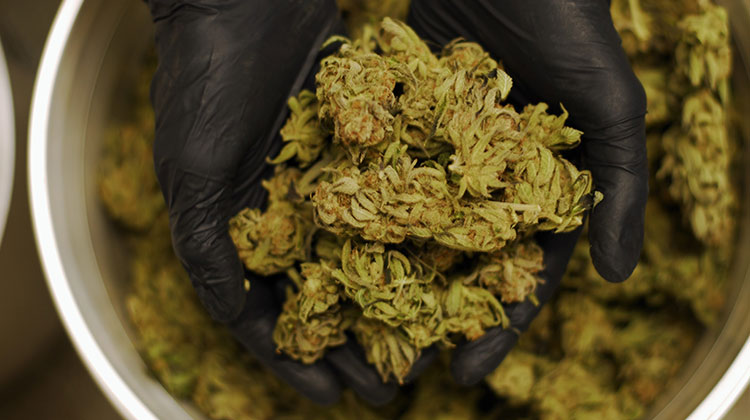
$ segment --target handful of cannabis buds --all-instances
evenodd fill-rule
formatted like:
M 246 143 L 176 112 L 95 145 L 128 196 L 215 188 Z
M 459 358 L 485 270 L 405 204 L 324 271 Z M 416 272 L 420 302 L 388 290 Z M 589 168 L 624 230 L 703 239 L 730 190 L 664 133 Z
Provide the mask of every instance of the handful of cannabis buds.
M 532 299 L 543 265 L 543 253 L 530 237 L 536 230 L 571 231 L 582 224 L 583 213 L 602 198 L 592 190 L 592 174 L 578 169 L 558 153 L 579 144 L 581 132 L 564 125 L 567 115 L 548 115 L 546 104 L 529 105 L 519 113 L 505 101 L 513 80 L 478 44 L 455 40 L 436 56 L 406 24 L 386 18 L 375 28 L 367 26 L 358 40 L 335 37 L 327 41 L 342 43 L 337 53 L 324 59 L 316 78 L 317 92 L 304 91 L 289 100 L 290 116 L 280 133 L 286 145 L 270 163 L 277 165 L 275 175 L 263 183 L 269 194 L 267 209 L 244 209 L 230 221 L 230 233 L 248 270 L 263 276 L 284 273 L 293 281 L 273 335 L 279 351 L 308 364 L 320 358 L 329 347 L 340 345 L 353 335 L 385 382 L 392 376 L 401 383 L 422 349 L 437 343 L 449 347 L 458 339 L 478 339 L 488 327 L 509 326 L 502 304 Z

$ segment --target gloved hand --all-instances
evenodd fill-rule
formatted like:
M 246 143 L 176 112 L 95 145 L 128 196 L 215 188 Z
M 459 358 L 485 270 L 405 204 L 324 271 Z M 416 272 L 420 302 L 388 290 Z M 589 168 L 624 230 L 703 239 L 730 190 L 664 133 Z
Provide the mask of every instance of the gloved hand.
M 596 189 L 604 193 L 604 200 L 591 211 L 589 221 L 590 252 L 596 269 L 607 281 L 620 282 L 629 277 L 638 261 L 643 241 L 643 229 L 648 177 L 645 141 L 646 94 L 631 68 L 611 19 L 608 0 L 412 0 L 408 22 L 421 37 L 441 46 L 458 37 L 479 43 L 496 59 L 501 61 L 514 82 L 509 99 L 516 106 L 545 101 L 553 108 L 561 103 L 570 113 L 568 124 L 584 132 L 580 155 L 582 167 L 592 171 Z M 496 368 L 517 341 L 519 332 L 525 331 L 541 308 L 528 302 L 506 307 L 513 326 L 509 329 L 494 328 L 478 340 L 458 346 L 454 351 L 451 369 L 458 383 L 474 384 Z M 562 235 L 542 234 L 537 239 L 545 253 L 544 284 L 535 292 L 541 305 L 552 296 L 564 272 L 580 230 Z
M 281 142 L 277 132 L 285 119 L 287 98 L 298 91 L 317 63 L 320 46 L 339 24 L 336 6 L 333 0 L 147 0 L 155 24 L 159 66 L 152 83 L 151 95 L 156 115 L 155 168 L 169 211 L 173 245 L 203 304 L 214 319 L 227 324 L 239 342 L 281 378 L 315 402 L 328 405 L 338 399 L 342 385 L 349 386 L 372 404 L 389 401 L 396 393 L 395 384 L 383 384 L 376 371 L 365 362 L 355 345 L 348 344 L 328 352 L 326 359 L 311 365 L 304 365 L 276 353 L 272 335 L 280 307 L 274 288 L 268 280 L 248 276 L 252 287 L 247 294 L 242 285 L 246 276 L 228 231 L 228 220 L 242 208 L 263 206 L 266 195 L 259 181 L 271 173 L 265 159 L 278 153 Z

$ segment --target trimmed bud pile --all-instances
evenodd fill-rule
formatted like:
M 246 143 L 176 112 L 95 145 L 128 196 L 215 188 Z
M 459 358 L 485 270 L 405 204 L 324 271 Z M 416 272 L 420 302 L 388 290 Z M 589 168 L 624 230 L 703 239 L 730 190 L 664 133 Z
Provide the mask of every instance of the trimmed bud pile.
M 659 163 L 651 165 L 658 181 L 666 185 L 666 195 L 681 208 L 682 216 L 698 239 L 707 246 L 727 247 L 736 229 L 734 218 L 738 204 L 731 186 L 731 157 L 734 153 L 728 129 L 728 109 L 731 102 L 729 85 L 732 68 L 730 33 L 727 10 L 708 0 L 692 0 L 684 2 L 671 2 L 652 0 L 631 1 L 615 0 L 612 5 L 613 20 L 623 37 L 623 44 L 647 93 L 649 112 L 646 119 L 649 137 L 649 159 Z
M 435 56 L 407 25 L 387 18 L 375 29 L 367 27 L 357 41 L 336 37 L 328 41 L 342 43 L 337 53 L 322 60 L 315 94 L 306 90 L 289 100 L 290 116 L 281 133 L 285 146 L 270 162 L 278 166 L 273 178 L 263 184 L 270 194 L 266 210 L 244 209 L 230 223 L 230 233 L 247 268 L 258 275 L 288 274 L 296 287 L 290 287 L 274 335 L 279 351 L 308 364 L 319 359 L 329 347 L 344 343 L 349 329 L 384 379 L 403 380 L 423 348 L 437 343 L 450 347 L 458 338 L 477 339 L 490 327 L 509 325 L 501 304 L 533 299 L 543 265 L 542 251 L 529 237 L 538 230 L 571 231 L 582 224 L 584 212 L 602 198 L 592 191 L 592 177 L 563 158 L 559 152 L 579 145 L 581 132 L 564 125 L 568 114 L 548 115 L 546 104 L 530 105 L 519 112 L 505 102 L 513 80 L 478 44 L 456 40 Z

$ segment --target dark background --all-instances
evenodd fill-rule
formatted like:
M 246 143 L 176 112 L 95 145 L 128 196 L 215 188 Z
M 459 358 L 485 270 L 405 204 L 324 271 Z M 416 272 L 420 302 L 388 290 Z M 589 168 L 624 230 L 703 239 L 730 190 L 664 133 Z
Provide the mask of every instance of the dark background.
M 55 419 L 108 420 L 121 418 L 103 395 L 80 361 L 65 332 L 54 308 L 45 283 L 36 250 L 30 219 L 26 181 L 26 145 L 29 108 L 35 75 L 45 40 L 60 1 L 56 0 L 0 0 L 0 35 L 11 81 L 14 101 L 16 142 L 16 157 L 13 193 L 6 228 L 0 244 L 0 344 L 0 420 L 35 419 Z

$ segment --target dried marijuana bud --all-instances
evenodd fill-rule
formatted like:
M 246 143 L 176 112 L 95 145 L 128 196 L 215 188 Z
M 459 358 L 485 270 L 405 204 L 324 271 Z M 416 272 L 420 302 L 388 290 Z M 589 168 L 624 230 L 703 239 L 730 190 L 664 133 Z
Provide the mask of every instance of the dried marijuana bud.
M 731 239 L 734 228 L 733 219 L 730 215 L 735 204 L 733 196 L 730 192 L 730 149 L 723 107 L 709 90 L 702 90 L 685 98 L 683 107 L 682 124 L 673 128 L 662 137 L 665 156 L 656 177 L 669 178 L 671 184 L 668 189 L 671 196 L 684 207 L 689 222 L 696 236 L 707 243 L 717 245 L 724 241 Z
M 682 31 L 678 24 L 681 19 L 687 14 L 698 13 L 701 7 L 709 4 L 711 0 L 688 0 L 677 2 L 662 0 L 612 0 L 611 5 L 611 12 L 613 21 L 622 39 L 624 48 L 631 60 L 642 61 L 650 61 L 661 56 L 674 54 L 675 45 L 682 35 Z
M 360 317 L 351 328 L 365 353 L 367 361 L 375 366 L 385 383 L 392 375 L 400 381 L 406 377 L 420 353 L 418 349 L 414 346 L 408 336 L 402 330 L 392 328 L 382 322 L 364 317 Z
M 616 393 L 608 389 L 607 384 L 613 380 L 605 369 L 593 372 L 584 368 L 581 364 L 573 360 L 565 359 L 547 374 L 541 377 L 532 390 L 532 398 L 541 418 L 551 420 L 562 420 L 572 418 L 612 419 L 627 418 L 637 418 L 643 413 L 627 399 L 619 398 Z
M 415 167 L 416 161 L 405 155 L 397 157 L 397 164 L 382 167 L 374 165 L 363 172 L 355 167 L 334 173 L 334 182 L 321 182 L 312 197 L 317 222 L 329 231 L 340 235 L 359 236 L 366 240 L 390 243 L 400 243 L 408 238 L 421 239 L 432 239 L 445 246 L 468 251 L 492 251 L 502 248 L 506 242 L 516 238 L 515 225 L 522 221 L 533 223 L 539 212 L 539 206 L 489 201 L 461 201 L 456 198 L 456 190 L 450 188 L 446 181 L 447 175 L 444 169 L 438 165 Z
M 477 387 L 468 389 L 457 385 L 449 374 L 448 363 L 445 361 L 435 362 L 436 366 L 421 375 L 414 394 L 411 398 L 410 405 L 400 418 L 404 420 L 470 420 L 491 419 L 497 417 L 477 409 L 483 395 Z M 444 394 L 447 398 L 435 398 Z M 458 394 L 462 397 L 457 398 Z
M 501 296 L 504 303 L 520 302 L 533 295 L 536 286 L 539 282 L 538 274 L 543 268 L 543 251 L 535 242 L 527 241 L 507 247 L 500 252 L 487 254 L 481 257 L 477 275 L 479 284 L 497 296 Z
M 437 299 L 431 288 L 431 284 L 435 274 L 430 270 L 424 270 L 420 264 L 414 264 L 403 254 L 395 250 L 385 251 L 382 244 L 360 245 L 352 247 L 352 241 L 346 241 L 341 252 L 341 269 L 333 272 L 332 277 L 342 285 L 344 294 L 360 307 L 365 317 L 379 320 L 391 326 L 397 327 L 402 323 L 416 318 L 422 313 L 434 313 L 438 304 Z
M 412 255 L 415 259 L 423 264 L 427 269 L 431 269 L 437 273 L 444 273 L 449 271 L 464 260 L 465 254 L 464 252 L 435 243 L 431 242 L 427 242 L 416 251 L 412 251 Z
M 287 288 L 287 297 L 273 333 L 273 338 L 277 345 L 277 351 L 285 353 L 292 357 L 305 363 L 311 363 L 320 358 L 328 347 L 337 346 L 346 342 L 344 317 L 337 307 L 329 307 L 318 313 L 302 312 L 302 294 L 294 294 L 291 288 Z
M 585 363 L 595 360 L 597 355 L 610 351 L 617 346 L 614 336 L 614 329 L 604 307 L 594 300 L 587 296 L 574 294 L 562 294 L 557 301 L 555 307 L 558 316 L 562 321 L 560 327 L 560 342 L 562 350 L 566 355 L 580 359 Z
M 673 314 L 652 314 L 632 317 L 628 325 L 616 333 L 616 341 L 621 344 L 615 348 L 615 357 L 621 365 L 619 374 L 628 384 L 625 388 L 638 400 L 645 405 L 655 400 L 670 378 L 676 374 L 681 365 L 680 361 L 685 360 L 696 341 L 697 336 L 695 326 L 684 320 L 681 316 Z
M 245 209 L 232 219 L 230 226 L 230 234 L 236 245 L 241 259 L 248 269 L 262 275 L 270 275 L 284 272 L 297 261 L 304 260 L 306 239 L 312 228 L 312 224 L 310 220 L 304 218 L 294 206 L 286 203 L 278 203 L 270 206 L 266 212 L 261 212 L 257 209 Z
M 268 210 L 245 209 L 230 222 L 230 231 L 246 267 L 260 275 L 280 273 L 303 261 L 301 276 L 295 275 L 296 291 L 291 289 L 273 337 L 280 351 L 309 364 L 323 355 L 325 348 L 343 343 L 349 323 L 341 312 L 340 300 L 358 313 L 351 329 L 385 380 L 391 375 L 401 382 L 421 350 L 438 342 L 450 347 L 457 338 L 478 339 L 487 328 L 509 324 L 501 304 L 532 299 L 542 265 L 542 250 L 527 240 L 536 230 L 570 231 L 583 223 L 583 213 L 602 198 L 593 192 L 593 181 L 589 171 L 580 171 L 559 153 L 579 144 L 581 132 L 565 126 L 567 111 L 558 116 L 547 114 L 547 104 L 529 105 L 520 113 L 505 103 L 513 81 L 479 45 L 455 40 L 437 56 L 425 44 L 406 24 L 385 18 L 376 29 L 364 29 L 362 38 L 353 41 L 335 36 L 331 41 L 343 42 L 338 52 L 322 60 L 316 79 L 316 94 L 306 91 L 289 101 L 291 114 L 281 132 L 286 145 L 272 163 L 296 164 L 305 171 L 283 167 L 264 185 L 269 192 Z M 460 260 L 475 259 L 476 266 L 469 275 L 450 272 Z M 493 253 L 487 256 L 463 256 L 467 253 Z
M 293 280 L 299 291 L 296 295 L 291 288 L 287 288 L 287 298 L 276 325 L 273 337 L 278 346 L 277 350 L 306 363 L 312 363 L 323 355 L 326 348 L 342 344 L 346 341 L 345 330 L 349 324 L 340 308 L 340 287 L 333 279 L 331 262 L 323 260 L 319 263 L 302 263 L 300 276 L 293 268 L 288 271 L 289 277 Z
M 344 146 L 356 166 L 337 167 L 331 182 L 321 181 L 313 197 L 317 219 L 322 226 L 338 234 L 358 235 L 367 240 L 399 243 L 408 238 L 433 239 L 446 246 L 459 249 L 485 252 L 502 248 L 507 240 L 515 239 L 517 227 L 527 231 L 533 225 L 539 229 L 570 230 L 581 224 L 583 212 L 600 198 L 590 199 L 592 187 L 590 173 L 578 170 L 555 152 L 578 145 L 581 133 L 563 125 L 568 114 L 557 116 L 546 115 L 546 105 L 529 106 L 520 115 L 509 105 L 501 105 L 513 84 L 505 72 L 476 44 L 457 42 L 448 46 L 441 57 L 435 57 L 411 29 L 402 24 L 386 19 L 381 25 L 381 34 L 374 40 L 383 52 L 382 56 L 374 53 L 370 42 L 363 40 L 343 44 L 340 53 L 324 60 L 317 78 L 321 120 L 333 126 L 333 142 Z M 383 91 L 373 91 L 370 73 L 381 75 Z M 442 165 L 437 151 L 450 153 Z M 393 93 L 397 82 L 401 91 L 397 98 Z
M 238 250 L 240 258 L 248 269 L 262 275 L 269 275 L 281 273 L 292 267 L 295 262 L 305 260 L 309 236 L 313 234 L 314 227 L 309 208 L 305 211 L 306 204 L 298 202 L 293 183 L 300 178 L 302 173 L 292 168 L 278 171 L 272 179 L 263 183 L 264 188 L 269 192 L 269 205 L 266 211 L 262 212 L 258 209 L 244 209 L 230 220 L 229 232 Z
M 706 2 L 700 2 L 700 13 L 685 16 L 679 23 L 681 34 L 675 52 L 675 68 L 686 78 L 681 120 L 663 135 L 664 158 L 656 177 L 667 179 L 669 195 L 684 208 L 683 212 L 697 238 L 709 245 L 722 245 L 733 238 L 734 224 L 732 214 L 736 205 L 733 192 L 730 186 L 730 161 L 732 154 L 727 126 L 725 107 L 729 99 L 728 86 L 731 69 L 731 55 L 728 20 L 725 9 Z
M 201 364 L 201 374 L 198 379 L 193 397 L 198 407 L 211 418 L 218 419 L 245 419 L 249 420 L 267 418 L 271 418 L 275 410 L 271 390 L 265 383 L 257 381 L 257 372 L 253 372 L 246 367 L 247 363 L 237 360 L 235 355 L 229 352 L 223 353 L 217 352 L 208 354 Z
M 305 167 L 316 161 L 326 144 L 326 134 L 321 128 L 317 116 L 318 112 L 316 99 L 312 92 L 304 91 L 297 97 L 291 97 L 288 101 L 288 106 L 291 114 L 285 125 L 280 131 L 282 140 L 286 143 L 276 158 L 272 159 L 269 163 L 279 164 L 294 158 L 301 167 Z
M 675 53 L 677 66 L 688 79 L 691 86 L 698 87 L 705 86 L 719 93 L 720 97 L 725 100 L 728 93 L 728 79 L 731 73 L 732 63 L 732 57 L 729 39 L 729 29 L 727 11 L 723 8 L 704 1 L 701 8 L 701 13 L 685 16 L 678 24 L 682 34 Z
M 153 114 L 139 113 L 139 120 L 132 124 L 128 124 L 109 131 L 106 144 L 107 149 L 106 158 L 102 161 L 100 169 L 101 173 L 98 184 L 100 198 L 113 218 L 125 226 L 133 230 L 146 231 L 166 208 L 152 165 L 154 120 Z
M 459 278 L 453 280 L 447 290 L 443 290 L 441 298 L 443 302 L 446 330 L 453 333 L 460 333 L 470 340 L 480 338 L 486 329 L 500 325 L 510 326 L 510 322 L 506 316 L 503 308 L 495 296 L 489 291 L 483 287 L 471 286 L 463 284 L 463 279 Z
M 310 317 L 327 312 L 333 307 L 338 304 L 341 297 L 340 285 L 334 280 L 333 273 L 333 263 L 322 259 L 320 263 L 305 263 L 301 264 L 301 277 L 297 276 L 293 269 L 288 272 L 300 291 L 298 296 L 299 300 L 299 314 L 302 321 L 306 321 Z
M 334 141 L 346 146 L 354 162 L 359 164 L 364 157 L 364 152 L 368 146 L 374 146 L 384 141 L 392 130 L 393 116 L 391 112 L 396 107 L 396 99 L 393 91 L 397 82 L 394 75 L 388 71 L 388 64 L 384 58 L 374 53 L 356 54 L 347 43 L 340 50 L 341 56 L 334 56 L 324 59 L 316 79 L 318 85 L 317 94 L 320 104 L 318 114 L 322 125 L 334 127 Z
M 532 396 L 532 391 L 540 376 L 554 369 L 554 362 L 543 357 L 515 348 L 508 354 L 503 362 L 498 368 L 485 378 L 487 385 L 497 394 L 509 399 L 512 403 L 517 405 L 524 404 L 531 402 Z

